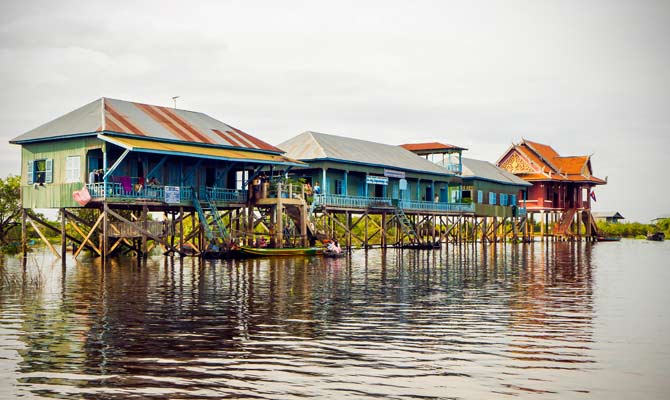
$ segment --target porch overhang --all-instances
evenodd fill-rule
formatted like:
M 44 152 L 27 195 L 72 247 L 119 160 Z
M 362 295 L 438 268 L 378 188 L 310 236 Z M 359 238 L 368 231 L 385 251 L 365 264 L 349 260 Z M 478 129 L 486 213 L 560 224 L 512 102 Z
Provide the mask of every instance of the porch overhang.
M 225 161 L 277 165 L 303 167 L 307 165 L 300 161 L 289 158 L 282 155 L 226 148 L 219 148 L 194 144 L 172 143 L 155 141 L 141 138 L 116 137 L 100 134 L 96 137 L 106 142 L 130 151 L 157 154 L 187 157 L 202 158 Z

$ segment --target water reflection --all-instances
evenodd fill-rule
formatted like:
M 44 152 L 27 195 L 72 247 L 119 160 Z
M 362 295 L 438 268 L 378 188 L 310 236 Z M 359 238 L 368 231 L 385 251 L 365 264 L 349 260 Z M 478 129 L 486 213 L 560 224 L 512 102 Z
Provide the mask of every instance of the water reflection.
M 155 257 L 139 263 L 133 259 L 115 259 L 102 266 L 99 259 L 68 261 L 66 269 L 46 255 L 33 256 L 24 268 L 16 257 L 2 260 L 3 279 L 0 294 L 2 388 L 4 394 L 58 397 L 105 398 L 194 398 L 249 397 L 272 398 L 315 397 L 343 398 L 347 397 L 486 398 L 532 392 L 565 394 L 590 391 L 577 377 L 594 368 L 593 331 L 592 246 L 587 244 L 560 243 L 530 246 L 450 246 L 439 251 L 391 250 L 357 251 L 344 259 L 288 258 L 217 261 Z

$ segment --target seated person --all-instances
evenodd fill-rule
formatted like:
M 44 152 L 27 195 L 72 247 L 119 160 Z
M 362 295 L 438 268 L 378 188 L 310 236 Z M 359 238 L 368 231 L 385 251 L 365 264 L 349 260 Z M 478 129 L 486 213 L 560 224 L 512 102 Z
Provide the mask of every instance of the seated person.
M 154 177 L 150 177 L 148 181 L 147 182 L 148 185 L 160 185 L 160 182 Z

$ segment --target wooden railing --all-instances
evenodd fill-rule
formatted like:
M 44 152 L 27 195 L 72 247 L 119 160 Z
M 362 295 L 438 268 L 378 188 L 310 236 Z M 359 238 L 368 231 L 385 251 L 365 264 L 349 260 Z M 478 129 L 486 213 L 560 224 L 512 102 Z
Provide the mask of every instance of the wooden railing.
M 314 201 L 316 205 L 322 205 L 334 207 L 349 208 L 395 207 L 396 205 L 403 210 L 426 211 L 449 212 L 474 212 L 474 204 L 452 203 L 439 203 L 423 201 L 419 201 L 395 200 L 387 198 L 337 195 L 322 195 L 314 195 Z
M 108 182 L 106 185 L 106 197 L 105 194 L 105 183 L 101 182 L 86 185 L 93 199 L 107 198 L 122 199 L 135 199 L 159 201 L 165 201 L 165 186 L 159 185 L 149 185 L 140 187 L 133 185 L 129 190 L 120 183 L 116 182 Z M 202 194 L 206 193 L 207 197 L 212 201 L 217 202 L 246 203 L 248 194 L 246 190 L 240 190 L 215 187 L 207 187 L 201 189 L 200 198 L 205 198 Z M 193 187 L 181 186 L 179 189 L 180 202 L 191 202 L 194 198 Z

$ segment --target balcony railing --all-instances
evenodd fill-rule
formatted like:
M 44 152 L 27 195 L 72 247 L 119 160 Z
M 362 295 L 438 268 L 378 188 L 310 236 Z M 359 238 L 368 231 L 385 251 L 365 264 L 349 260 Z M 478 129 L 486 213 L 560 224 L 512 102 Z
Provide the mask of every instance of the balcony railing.
M 247 201 L 248 195 L 248 191 L 244 190 L 229 189 L 216 187 L 206 187 L 204 190 L 210 200 L 216 202 L 244 203 Z
M 394 207 L 396 203 L 401 208 L 405 210 L 427 211 L 450 212 L 474 212 L 474 204 L 448 203 L 439 203 L 423 201 L 410 201 L 402 200 L 400 201 L 386 198 L 354 196 L 334 195 L 322 195 L 314 195 L 314 201 L 316 205 L 324 205 L 333 207 L 354 208 Z
M 410 201 L 402 200 L 399 204 L 402 209 L 407 210 L 420 210 L 431 211 L 454 212 L 474 212 L 474 204 L 470 203 L 448 203 L 438 202 L 416 201 Z
M 87 184 L 88 191 L 93 199 L 105 198 L 150 200 L 157 201 L 165 201 L 165 186 L 159 185 L 149 185 L 140 187 L 135 185 L 129 188 L 117 182 L 107 182 L 107 194 L 105 197 L 104 182 Z M 248 195 L 246 190 L 239 190 L 214 187 L 206 187 L 201 190 L 200 198 L 204 200 L 203 192 L 211 201 L 218 202 L 245 203 Z M 181 202 L 188 202 L 194 199 L 193 187 L 181 186 L 179 189 L 179 198 Z

